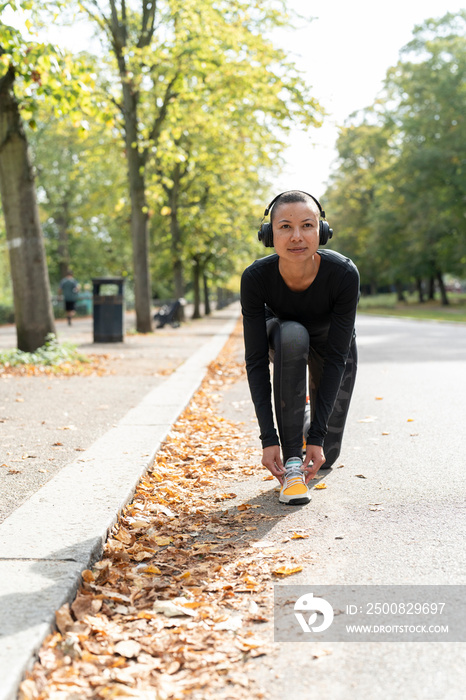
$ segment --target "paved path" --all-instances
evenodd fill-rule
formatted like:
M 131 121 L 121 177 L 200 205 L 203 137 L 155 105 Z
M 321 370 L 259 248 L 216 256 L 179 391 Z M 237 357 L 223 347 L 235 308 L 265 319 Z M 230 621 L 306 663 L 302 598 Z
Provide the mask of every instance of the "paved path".
M 73 599 L 82 571 L 98 558 L 107 534 L 121 509 L 131 498 L 139 479 L 152 462 L 157 449 L 201 382 L 208 364 L 216 357 L 236 325 L 239 314 L 239 305 L 233 305 L 202 320 L 184 324 L 181 328 L 159 331 L 149 336 L 129 336 L 125 342 L 91 349 L 113 355 L 113 376 L 68 378 L 14 377 L 2 380 L 5 421 L 2 425 L 1 445 L 13 468 L 12 455 L 22 454 L 19 473 L 11 473 L 9 468 L 3 466 L 3 487 L 11 478 L 13 486 L 2 497 L 7 516 L 0 525 L 0 700 L 13 700 L 19 682 L 54 620 L 54 611 L 66 601 Z M 68 332 L 68 337 L 83 347 L 90 343 L 89 321 L 81 321 Z M 61 459 L 48 457 L 51 443 L 60 434 Z M 43 480 L 37 478 L 42 464 L 48 466 Z M 106 419 L 99 419 L 99 409 L 105 411 Z M 76 430 L 68 429 L 71 421 Z
M 304 529 L 310 538 L 287 543 L 288 551 L 303 558 L 304 570 L 293 578 L 293 584 L 313 585 L 346 584 L 465 584 L 466 477 L 462 460 L 463 425 L 466 414 L 466 326 L 419 322 L 358 316 L 360 369 L 339 468 L 319 475 L 317 481 L 325 481 L 327 489 L 314 492 L 310 505 L 299 508 L 280 507 L 274 484 L 256 476 L 235 485 L 236 501 L 260 505 L 263 512 L 281 517 L 259 526 L 253 537 L 279 543 L 294 530 Z M 276 644 L 273 654 L 254 660 L 251 673 L 261 683 L 269 700 L 360 699 L 463 700 L 466 652 L 462 643 L 346 643 Z M 6 618 L 11 636 L 22 641 L 32 629 L 42 634 L 59 604 L 58 583 L 62 594 L 70 595 L 87 555 L 98 550 L 101 540 L 88 531 L 88 524 L 79 507 L 58 517 L 46 500 L 56 498 L 58 486 L 66 488 L 66 468 L 26 502 L 48 507 L 49 527 L 33 540 L 18 538 L 14 518 L 22 506 L 0 526 L 0 546 L 10 559 L 9 572 L 0 572 L 7 588 L 2 599 L 6 611 L 23 606 L 23 628 L 16 630 L 12 616 Z M 142 414 L 157 415 L 154 403 L 145 399 L 139 409 L 136 401 L 134 411 L 119 426 L 122 440 L 113 443 L 122 454 L 113 464 L 120 480 L 128 444 L 137 472 L 145 468 L 143 454 L 130 445 Z M 245 380 L 225 389 L 220 407 L 225 416 L 249 423 L 254 418 Z M 99 474 L 86 462 L 75 466 L 71 481 L 79 479 L 81 468 L 92 480 Z M 59 527 L 66 522 L 61 545 L 54 544 L 44 535 Z M 42 618 L 32 613 L 38 590 L 45 594 Z M 118 508 L 106 511 L 105 498 L 92 513 L 103 512 L 109 522 Z M 95 459 L 99 443 L 89 446 L 89 459 Z M 240 340 L 237 347 L 238 359 L 243 355 Z M 264 630 L 272 639 L 272 624 Z M 24 581 L 31 585 L 29 593 L 24 591 Z M 8 532 L 10 540 L 1 539 L 2 532 Z M 10 652 L 8 666 L 16 657 Z
M 465 436 L 466 402 L 466 326 L 358 316 L 360 367 L 346 432 L 344 447 L 339 463 L 345 466 L 318 475 L 328 488 L 314 492 L 309 506 L 285 510 L 278 505 L 272 484 L 253 478 L 234 490 L 243 501 L 261 506 L 261 512 L 281 517 L 270 527 L 260 527 L 262 539 L 279 544 L 295 530 L 302 529 L 311 537 L 286 544 L 287 552 L 302 555 L 304 568 L 291 582 L 308 586 L 336 584 L 466 584 L 466 473 L 463 456 Z M 256 659 L 254 675 L 265 688 L 268 700 L 290 697 L 294 700 L 356 700 L 363 697 L 367 700 L 461 700 L 465 697 L 466 649 L 463 643 L 352 643 L 276 644 L 274 654 Z M 224 398 L 224 412 L 250 420 L 245 382 L 242 388 L 237 385 Z M 268 630 L 269 640 L 273 638 L 272 624 Z
M 195 352 L 217 333 L 232 314 L 238 315 L 238 307 L 229 307 L 206 318 L 187 322 L 175 330 L 168 326 L 146 336 L 134 334 L 134 314 L 128 313 L 126 323 L 128 334 L 122 343 L 93 343 L 92 318 L 75 319 L 71 328 L 63 321 L 57 321 L 58 340 L 75 343 L 84 353 L 108 357 L 104 364 L 106 371 L 103 375 L 60 377 L 48 376 L 18 377 L 0 376 L 0 466 L 0 512 L 0 523 L 71 461 L 113 426 L 152 389 L 160 385 Z M 0 350 L 16 346 L 15 326 L 0 326 Z

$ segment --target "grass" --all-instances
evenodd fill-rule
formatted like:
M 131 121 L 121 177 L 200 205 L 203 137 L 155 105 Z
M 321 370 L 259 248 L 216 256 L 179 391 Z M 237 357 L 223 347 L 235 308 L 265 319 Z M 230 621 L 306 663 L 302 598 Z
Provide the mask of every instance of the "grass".
M 438 321 L 466 323 L 466 294 L 449 293 L 448 297 L 450 302 L 449 306 L 442 306 L 439 300 L 427 301 L 423 303 L 419 303 L 417 294 L 406 294 L 406 302 L 398 302 L 396 294 L 387 294 L 361 297 L 358 310 L 359 313 L 383 316 L 392 316 L 409 318 L 421 320 L 434 320 Z

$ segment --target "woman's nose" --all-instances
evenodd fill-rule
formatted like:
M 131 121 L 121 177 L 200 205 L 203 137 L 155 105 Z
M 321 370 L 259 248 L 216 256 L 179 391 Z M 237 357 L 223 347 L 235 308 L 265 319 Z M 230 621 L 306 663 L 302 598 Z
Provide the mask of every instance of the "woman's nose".
M 292 228 L 292 232 L 291 237 L 293 239 L 300 239 L 301 237 L 301 231 L 299 226 L 297 226 Z

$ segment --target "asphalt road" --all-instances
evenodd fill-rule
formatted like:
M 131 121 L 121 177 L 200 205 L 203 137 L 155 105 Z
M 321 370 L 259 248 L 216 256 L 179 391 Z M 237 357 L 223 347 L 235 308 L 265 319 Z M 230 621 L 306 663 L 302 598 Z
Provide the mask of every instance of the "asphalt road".
M 286 543 L 287 551 L 302 558 L 303 571 L 282 583 L 311 586 L 337 584 L 406 585 L 466 584 L 466 475 L 463 455 L 466 411 L 466 326 L 460 325 L 360 316 L 357 321 L 360 367 L 346 432 L 344 447 L 336 468 L 317 475 L 327 488 L 312 491 L 313 498 L 308 506 L 293 508 L 278 505 L 274 484 L 255 477 L 235 488 L 237 495 L 277 518 L 259 529 L 262 539 L 280 545 L 294 530 L 306 533 L 309 538 Z M 275 643 L 273 654 L 255 660 L 252 673 L 271 700 L 356 699 L 459 700 L 465 698 L 466 649 L 463 643 L 413 642 L 390 642 Z M 226 415 L 244 420 L 249 427 L 252 416 L 245 382 L 232 388 L 222 404 Z M 271 622 L 266 632 L 272 642 L 273 634 Z
M 360 369 L 347 426 L 343 451 L 335 469 L 320 473 L 315 483 L 325 483 L 327 488 L 313 491 L 311 504 L 301 507 L 280 506 L 274 482 L 263 482 L 261 474 L 235 485 L 236 502 L 249 502 L 275 518 L 259 522 L 253 537 L 281 547 L 303 564 L 302 572 L 284 580 L 282 584 L 311 586 L 341 584 L 396 585 L 466 584 L 466 556 L 464 544 L 466 525 L 466 480 L 462 450 L 466 404 L 466 326 L 360 316 L 357 323 L 360 355 Z M 325 698 L 332 700 L 464 700 L 466 649 L 463 643 L 356 642 L 273 643 L 273 620 L 258 629 L 272 644 L 273 652 L 250 663 L 248 673 L 260 683 L 268 700 L 315 700 Z M 186 345 L 175 332 L 156 336 L 156 350 L 142 350 L 137 337 L 122 349 L 113 349 L 130 357 L 127 371 L 124 357 L 116 377 L 108 378 L 113 391 L 122 374 L 131 382 L 133 395 L 122 404 L 129 408 L 149 386 L 162 380 L 155 375 L 158 359 L 163 370 L 170 351 L 174 365 L 182 361 Z M 245 423 L 245 446 L 259 447 L 257 438 L 249 434 L 254 418 L 246 382 L 241 380 L 227 389 L 219 406 L 226 416 Z M 16 427 L 15 414 L 5 407 L 8 431 Z M 195 327 L 189 340 L 199 342 L 208 330 Z M 134 391 L 135 356 L 140 363 L 140 386 Z M 97 408 L 103 400 L 103 381 L 95 389 Z M 115 421 L 113 400 L 105 401 L 111 422 Z M 307 535 L 307 539 L 289 540 L 295 530 Z M 238 360 L 243 356 L 241 337 L 237 337 Z M 30 400 L 24 392 L 20 397 L 23 410 Z M 18 403 L 14 393 L 8 406 Z M 88 422 L 83 407 L 82 424 Z M 82 436 L 93 441 L 83 428 Z M 90 400 L 89 386 L 84 397 Z

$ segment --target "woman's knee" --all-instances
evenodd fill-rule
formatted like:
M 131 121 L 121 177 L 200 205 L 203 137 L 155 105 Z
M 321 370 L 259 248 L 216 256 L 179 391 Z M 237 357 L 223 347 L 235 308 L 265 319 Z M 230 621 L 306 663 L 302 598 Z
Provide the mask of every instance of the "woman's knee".
M 309 334 L 306 328 L 300 323 L 293 321 L 282 321 L 280 325 L 280 342 L 283 353 L 284 351 L 287 357 L 296 356 L 307 358 L 309 350 Z

